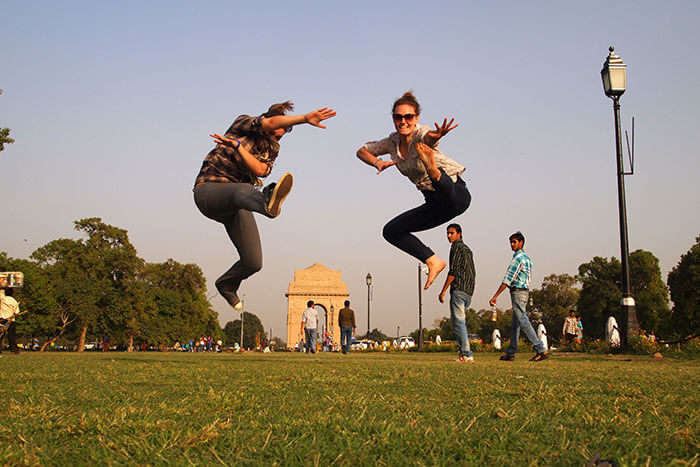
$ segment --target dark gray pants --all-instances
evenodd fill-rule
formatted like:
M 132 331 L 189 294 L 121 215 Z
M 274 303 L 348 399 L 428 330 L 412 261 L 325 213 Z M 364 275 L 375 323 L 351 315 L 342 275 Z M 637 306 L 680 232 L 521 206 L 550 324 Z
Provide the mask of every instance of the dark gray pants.
M 258 229 L 252 212 L 257 212 L 268 217 L 264 195 L 250 184 L 246 183 L 204 183 L 194 188 L 194 201 L 200 211 L 207 217 L 223 224 L 230 239 L 238 251 L 239 259 L 232 267 L 216 280 L 215 285 L 223 297 L 233 306 L 239 301 L 237 292 L 242 281 L 262 269 L 262 251 Z

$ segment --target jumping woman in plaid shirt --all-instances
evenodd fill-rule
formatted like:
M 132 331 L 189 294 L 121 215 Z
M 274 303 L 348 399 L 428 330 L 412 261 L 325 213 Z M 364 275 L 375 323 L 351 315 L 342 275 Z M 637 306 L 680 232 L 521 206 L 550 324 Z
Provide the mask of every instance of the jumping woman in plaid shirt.
M 237 292 L 242 281 L 262 269 L 262 253 L 259 233 L 252 213 L 256 212 L 270 218 L 280 215 L 282 203 L 292 188 L 293 179 L 290 173 L 284 174 L 278 182 L 270 184 L 260 191 L 255 188 L 263 185 L 258 177 L 268 177 L 280 150 L 279 142 L 283 135 L 291 130 L 293 126 L 306 123 L 323 129 L 327 128 L 321 122 L 336 115 L 335 111 L 326 107 L 301 115 L 284 115 L 293 108 L 293 104 L 288 101 L 270 106 L 268 111 L 256 117 L 245 115 L 238 116 L 223 137 L 215 133 L 211 134 L 217 144 L 208 154 L 196 179 L 194 190 L 194 200 L 199 210 L 207 217 L 223 224 L 239 255 L 239 260 L 215 282 L 217 289 L 230 305 L 237 309 L 242 308 Z
M 396 132 L 381 140 L 367 143 L 357 151 L 357 158 L 377 169 L 377 174 L 395 165 L 399 171 L 413 182 L 424 197 L 424 204 L 401 214 L 390 221 L 383 227 L 383 235 L 385 239 L 398 248 L 419 260 L 428 266 L 428 277 L 424 288 L 427 289 L 447 264 L 412 233 L 428 230 L 447 222 L 466 211 L 470 204 L 471 196 L 464 181 L 459 176 L 466 170 L 463 166 L 441 153 L 437 148 L 439 140 L 450 131 L 458 126 L 451 120 L 444 119 L 442 125 L 435 124 L 435 130 L 419 125 L 420 106 L 412 93 L 408 92 L 393 103 L 392 116 Z M 388 153 L 392 161 L 386 161 L 377 157 Z

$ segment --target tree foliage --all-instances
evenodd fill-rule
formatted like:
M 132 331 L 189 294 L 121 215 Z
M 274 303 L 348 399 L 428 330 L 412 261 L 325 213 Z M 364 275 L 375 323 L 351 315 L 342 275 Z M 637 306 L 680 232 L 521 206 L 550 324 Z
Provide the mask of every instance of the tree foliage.
M 98 217 L 75 221 L 75 228 L 85 236 L 76 240 L 63 238 L 52 241 L 33 252 L 30 260 L 15 260 L 0 252 L 0 268 L 18 270 L 25 272 L 25 285 L 18 293 L 19 302 L 33 313 L 18 321 L 18 334 L 22 336 L 51 338 L 67 322 L 72 323 L 65 330 L 65 339 L 77 339 L 80 351 L 88 338 L 98 340 L 108 334 L 112 344 L 150 343 L 170 345 L 177 340 L 184 341 L 203 335 L 222 336 L 217 316 L 206 298 L 205 278 L 200 268 L 193 264 L 181 264 L 171 259 L 163 263 L 144 263 L 128 239 L 127 231 L 104 223 Z
M 256 335 L 259 335 L 261 340 L 267 340 L 263 325 L 257 315 L 247 312 L 243 312 L 243 347 L 247 349 L 253 349 L 256 345 Z M 240 343 L 241 327 L 241 319 L 227 322 L 223 329 L 225 345 L 230 346 Z
M 380 343 L 386 340 L 391 340 L 388 336 L 378 329 L 374 327 L 369 333 L 362 337 L 362 338 L 369 339 Z
M 626 316 L 622 316 L 621 263 L 615 258 L 594 257 L 592 261 L 579 265 L 579 280 L 582 284 L 577 309 L 583 320 L 587 335 L 598 338 L 603 336 L 605 323 L 609 316 L 614 316 L 618 323 L 626 323 Z M 640 327 L 645 330 L 655 332 L 664 331 L 663 325 L 669 318 L 668 299 L 668 289 L 662 280 L 658 260 L 652 253 L 642 250 L 637 250 L 630 254 L 630 288 L 636 303 L 636 312 Z
M 579 298 L 580 290 L 577 286 L 577 281 L 576 277 L 566 274 L 553 274 L 544 278 L 541 288 L 532 291 L 531 295 L 533 307 L 531 311 L 535 311 L 540 313 L 540 317 L 549 335 L 554 337 L 560 335 L 564 321 L 569 312 L 576 307 Z
M 4 151 L 4 145 L 14 143 L 14 139 L 10 138 L 10 131 L 12 131 L 8 128 L 0 128 L 0 151 Z M 3 92 L 0 88 L 0 95 Z
M 667 281 L 673 303 L 673 310 L 670 322 L 674 332 L 681 337 L 700 333 L 700 236 L 698 236 L 694 245 L 683 255 L 678 263 L 669 274 Z

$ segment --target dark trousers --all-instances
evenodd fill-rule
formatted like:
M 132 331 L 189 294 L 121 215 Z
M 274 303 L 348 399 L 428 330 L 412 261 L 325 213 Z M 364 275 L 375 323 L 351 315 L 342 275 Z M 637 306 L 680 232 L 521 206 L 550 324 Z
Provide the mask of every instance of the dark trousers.
M 11 351 L 19 351 L 16 340 L 16 325 L 15 321 L 9 321 L 3 320 L 4 321 L 2 324 L 7 327 L 4 334 L 0 338 L 0 352 L 2 349 L 2 342 L 5 333 L 7 335 L 9 343 L 9 347 Z
M 233 306 L 239 301 L 237 294 L 238 289 L 242 281 L 262 269 L 262 252 L 260 238 L 253 212 L 257 212 L 266 216 L 270 217 L 265 208 L 265 196 L 252 185 L 247 183 L 203 183 L 195 188 L 194 193 L 195 203 L 202 214 L 211 219 L 223 224 L 230 239 L 238 251 L 239 259 L 221 276 L 215 281 L 215 285 L 222 296 Z
M 453 182 L 451 178 L 445 174 L 444 170 L 440 168 L 441 176 L 438 181 L 431 181 L 436 191 L 422 191 L 425 199 L 425 203 L 401 214 L 388 222 L 383 229 L 383 236 L 388 242 L 422 262 L 434 255 L 433 251 L 419 240 L 413 233 L 428 230 L 447 222 L 453 219 L 467 210 L 471 201 L 471 196 L 464 181 L 458 177 L 457 182 Z

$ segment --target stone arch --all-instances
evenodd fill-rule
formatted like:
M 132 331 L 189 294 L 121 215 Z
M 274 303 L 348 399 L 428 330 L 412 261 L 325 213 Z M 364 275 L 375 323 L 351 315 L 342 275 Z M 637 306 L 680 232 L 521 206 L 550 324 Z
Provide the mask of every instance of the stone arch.
M 285 295 L 288 299 L 287 324 L 287 346 L 292 349 L 301 339 L 301 316 L 306 307 L 307 300 L 312 300 L 324 310 L 324 317 L 327 317 L 326 324 L 329 334 L 335 345 L 339 344 L 340 338 L 340 331 L 337 321 L 337 317 L 340 310 L 344 305 L 344 301 L 349 297 L 346 284 L 342 281 L 342 274 L 340 270 L 332 270 L 316 262 L 308 268 L 294 271 L 294 280 L 290 282 L 288 290 Z

